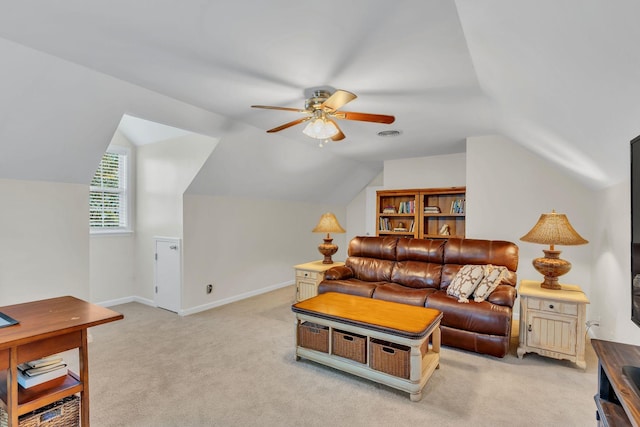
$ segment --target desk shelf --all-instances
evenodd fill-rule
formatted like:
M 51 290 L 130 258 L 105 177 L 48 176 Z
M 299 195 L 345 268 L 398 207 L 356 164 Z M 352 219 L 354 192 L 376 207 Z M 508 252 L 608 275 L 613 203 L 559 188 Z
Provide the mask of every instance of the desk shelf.
M 18 416 L 25 414 L 69 396 L 83 391 L 83 385 L 78 375 L 70 371 L 66 376 L 49 381 L 26 389 L 19 386 L 18 397 Z M 0 373 L 0 406 L 6 411 L 8 410 L 7 403 L 7 370 Z
M 114 311 L 69 296 L 2 307 L 1 312 L 19 321 L 19 324 L 0 329 L 0 407 L 8 413 L 8 427 L 18 427 L 19 423 L 18 417 L 69 396 L 76 394 L 80 394 L 80 418 L 82 427 L 90 427 L 89 408 L 87 328 L 122 319 L 123 315 Z M 18 364 L 72 349 L 78 349 L 80 374 L 69 373 L 65 376 L 26 389 L 18 385 L 17 378 Z

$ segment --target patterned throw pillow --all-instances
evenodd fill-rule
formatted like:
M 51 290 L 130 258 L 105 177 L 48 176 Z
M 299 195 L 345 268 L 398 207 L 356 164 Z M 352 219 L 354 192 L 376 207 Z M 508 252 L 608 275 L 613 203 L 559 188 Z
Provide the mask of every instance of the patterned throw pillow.
M 484 275 L 484 265 L 464 265 L 456 274 L 447 289 L 447 294 L 458 298 L 458 302 L 469 303 L 468 299 L 476 288 L 480 283 Z
M 473 295 L 476 302 L 481 302 L 485 300 L 487 296 L 493 292 L 500 283 L 507 271 L 507 268 L 502 266 L 494 266 L 489 264 L 485 266 L 485 273 L 483 278 L 475 290 Z

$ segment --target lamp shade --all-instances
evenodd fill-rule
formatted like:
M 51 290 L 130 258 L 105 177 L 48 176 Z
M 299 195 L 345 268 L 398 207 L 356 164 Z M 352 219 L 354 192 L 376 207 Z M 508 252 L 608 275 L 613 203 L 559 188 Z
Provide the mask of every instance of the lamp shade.
M 345 233 L 346 231 L 342 228 L 334 214 L 329 212 L 322 215 L 318 223 L 312 232 L 327 233 Z
M 573 228 L 565 214 L 560 214 L 553 211 L 550 213 L 541 214 L 539 220 L 529 232 L 520 238 L 522 241 L 534 243 L 554 245 L 579 245 L 586 244 L 589 242 L 579 235 L 577 231 Z

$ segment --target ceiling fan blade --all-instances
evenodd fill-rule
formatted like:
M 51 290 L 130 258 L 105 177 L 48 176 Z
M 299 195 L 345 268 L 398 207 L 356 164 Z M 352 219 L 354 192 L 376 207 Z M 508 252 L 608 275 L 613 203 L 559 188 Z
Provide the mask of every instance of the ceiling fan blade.
M 251 108 L 271 109 L 275 110 L 279 110 L 297 112 L 304 113 L 308 112 L 307 110 L 294 108 L 282 107 L 272 106 L 256 105 L 252 105 Z
M 390 124 L 394 122 L 395 118 L 394 116 L 386 115 L 364 113 L 354 112 L 349 112 L 339 111 L 337 112 L 331 113 L 331 116 L 340 119 L 360 121 L 373 122 L 379 123 Z
M 311 116 L 295 120 L 284 124 L 275 128 L 267 130 L 267 133 L 272 133 L 280 131 L 296 125 L 304 122 L 309 120 L 313 117 Z
M 331 119 L 327 119 L 327 120 L 332 122 L 338 130 L 338 133 L 332 137 L 331 136 L 332 141 L 336 142 L 341 140 L 345 139 L 345 136 L 336 122 L 336 121 Z
M 356 95 L 350 92 L 338 89 L 325 101 L 321 104 L 320 108 L 326 111 L 333 111 L 337 110 L 343 106 L 357 97 Z

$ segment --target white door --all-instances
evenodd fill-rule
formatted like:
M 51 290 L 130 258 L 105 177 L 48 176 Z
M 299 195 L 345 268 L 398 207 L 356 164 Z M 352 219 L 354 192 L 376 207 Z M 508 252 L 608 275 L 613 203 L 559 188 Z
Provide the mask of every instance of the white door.
M 181 306 L 181 243 L 180 239 L 168 238 L 155 238 L 155 302 L 157 306 L 178 313 Z

